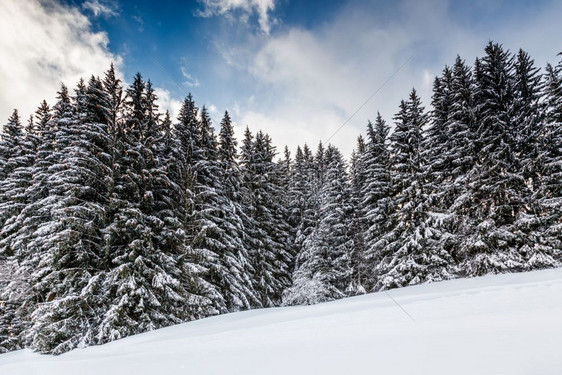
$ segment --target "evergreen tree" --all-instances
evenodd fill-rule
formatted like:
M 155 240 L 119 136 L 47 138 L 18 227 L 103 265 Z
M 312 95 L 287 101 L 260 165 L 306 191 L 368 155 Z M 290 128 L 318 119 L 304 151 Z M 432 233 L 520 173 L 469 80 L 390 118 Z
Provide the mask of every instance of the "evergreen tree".
M 207 269 L 206 279 L 218 288 L 221 298 L 215 302 L 221 312 L 232 311 L 249 308 L 256 298 L 250 277 L 244 273 L 249 269 L 247 264 L 248 258 L 243 245 L 243 223 L 231 201 L 226 196 L 222 183 L 223 177 L 217 142 L 208 112 L 204 106 L 201 111 L 201 119 L 198 131 L 197 146 L 200 154 L 193 156 L 193 169 L 195 176 L 195 203 L 194 224 L 198 231 L 195 236 L 192 246 L 199 252 L 208 254 L 207 260 L 204 264 Z M 224 128 L 230 126 L 228 114 L 222 124 L 222 139 L 226 148 L 231 147 L 225 139 L 227 133 L 233 132 Z M 222 149 L 222 154 L 231 153 L 236 151 L 231 148 L 227 150 Z M 235 153 L 224 162 L 234 162 Z
M 524 261 L 518 249 L 521 244 L 523 235 L 513 227 L 516 218 L 523 208 L 526 185 L 521 174 L 521 164 L 516 150 L 517 130 L 515 122 L 515 86 L 513 56 L 500 45 L 489 42 L 485 50 L 486 56 L 475 65 L 478 90 L 479 127 L 475 136 L 478 141 L 478 151 L 475 165 L 468 175 L 469 185 L 465 203 L 471 219 L 471 232 L 466 238 L 461 251 L 464 255 L 465 259 L 461 267 L 466 274 L 473 275 L 521 270 L 524 266 Z
M 246 202 L 252 222 L 252 229 L 250 233 L 252 240 L 252 246 L 250 254 L 254 271 L 254 284 L 262 306 L 266 307 L 279 305 L 283 291 L 290 285 L 290 265 L 293 261 L 288 250 L 289 244 L 289 227 L 284 218 L 288 216 L 281 202 L 279 174 L 277 170 L 278 166 L 273 160 L 275 153 L 275 149 L 271 144 L 271 139 L 261 131 L 257 133 L 254 142 L 250 133 L 247 129 L 242 149 L 243 177 L 246 193 Z
M 549 64 L 546 69 L 546 73 L 544 77 L 544 92 L 546 107 L 545 124 L 540 136 L 541 153 L 540 158 L 540 177 L 534 198 L 538 201 L 538 208 L 540 219 L 540 225 L 538 229 L 540 236 L 540 246 L 545 248 L 547 254 L 551 251 L 558 265 L 562 260 L 562 150 L 562 60 L 554 67 Z M 533 264 L 534 258 L 529 258 L 529 263 Z
M 103 342 L 180 322 L 194 316 L 201 317 L 200 312 L 205 309 L 205 298 L 193 302 L 197 294 L 188 295 L 183 287 L 184 273 L 191 271 L 190 265 L 183 264 L 186 251 L 178 221 L 168 208 L 168 204 L 161 193 L 161 189 L 168 181 L 158 156 L 162 147 L 162 135 L 155 95 L 150 82 L 145 83 L 138 73 L 133 83 L 127 91 L 126 109 L 127 115 L 122 131 L 118 133 L 116 146 L 121 156 L 117 161 L 114 192 L 111 198 L 109 224 L 106 230 L 106 245 L 111 255 L 111 266 L 104 281 L 104 297 L 110 307 L 102 318 L 97 335 L 98 341 Z
M 428 211 L 428 201 L 423 182 L 423 164 L 421 150 L 423 140 L 422 129 L 427 122 L 427 116 L 414 89 L 407 103 L 402 100 L 399 113 L 395 116 L 396 128 L 390 138 L 392 142 L 391 167 L 394 212 L 390 220 L 393 228 L 380 239 L 386 244 L 379 252 L 380 261 L 375 270 L 377 278 L 376 289 L 384 289 L 416 284 L 426 281 L 441 280 L 451 277 L 449 269 L 452 260 L 449 254 L 441 250 L 437 244 L 440 238 L 440 234 L 433 222 L 434 218 Z
M 445 67 L 442 76 L 435 78 L 433 89 L 432 104 L 433 109 L 430 117 L 429 126 L 425 132 L 424 144 L 422 146 L 422 156 L 426 165 L 426 174 L 424 184 L 431 203 L 433 208 L 442 213 L 450 206 L 450 198 L 445 195 L 447 190 L 443 188 L 445 184 L 450 182 L 449 179 L 452 174 L 453 164 L 452 148 L 450 143 L 451 135 L 448 128 L 451 121 L 452 111 L 453 91 L 452 93 L 453 73 L 449 67 Z
M 357 147 L 352 152 L 350 160 L 351 198 L 351 204 L 352 210 L 351 217 L 352 223 L 351 228 L 354 247 L 350 257 L 352 272 L 349 294 L 365 294 L 365 283 L 368 272 L 366 268 L 365 253 L 366 246 L 365 241 L 365 233 L 367 226 L 361 207 L 363 192 L 365 188 L 366 178 L 365 162 L 366 146 L 364 139 L 360 134 L 357 140 Z
M 229 114 L 225 110 L 225 114 L 221 122 L 219 137 L 218 157 L 221 169 L 221 183 L 223 198 L 228 206 L 226 207 L 229 223 L 226 224 L 236 242 L 232 244 L 238 246 L 230 250 L 232 259 L 236 264 L 239 274 L 235 275 L 236 277 L 235 284 L 239 284 L 236 288 L 241 294 L 238 298 L 240 302 L 245 302 L 237 305 L 231 303 L 231 309 L 250 308 L 254 306 L 259 306 L 260 302 L 256 292 L 254 289 L 252 280 L 253 270 L 249 256 L 248 249 L 251 243 L 247 238 L 245 223 L 251 222 L 243 208 L 243 198 L 241 193 L 242 179 L 240 168 L 238 164 L 237 142 L 234 136 L 234 128 Z
M 351 212 L 351 192 L 343 158 L 338 150 L 332 146 L 329 146 L 324 156 L 325 168 L 326 168 L 325 183 L 321 189 L 320 196 L 321 202 L 318 225 L 305 242 L 303 250 L 299 257 L 298 267 L 295 271 L 293 277 L 294 283 L 284 294 L 283 301 L 284 305 L 311 304 L 327 301 L 344 297 L 347 293 L 351 280 L 351 268 L 350 257 L 353 247 L 353 241 L 348 220 Z
M 319 180 L 315 162 L 309 147 L 305 144 L 302 149 L 298 146 L 295 158 L 295 162 L 289 195 L 290 199 L 289 206 L 289 222 L 293 224 L 295 233 L 293 243 L 296 255 L 296 262 L 295 267 L 298 269 L 299 255 L 303 250 L 305 240 L 312 232 L 317 223 L 317 215 L 319 207 L 318 184 Z
M 526 52 L 519 50 L 514 63 L 514 77 L 515 81 L 514 106 L 515 150 L 520 161 L 520 174 L 524 181 L 525 187 L 520 193 L 524 204 L 516 218 L 513 232 L 521 232 L 522 244 L 518 251 L 523 257 L 525 262 L 524 269 L 534 269 L 556 266 L 557 247 L 552 246 L 556 242 L 551 240 L 544 240 L 539 203 L 535 196 L 539 190 L 541 169 L 540 164 L 542 160 L 540 156 L 541 152 L 540 138 L 544 130 L 545 119 L 544 114 L 544 106 L 541 100 L 542 92 L 542 83 L 538 68 L 534 66 L 534 62 Z
M 378 113 L 374 126 L 369 121 L 367 129 L 367 144 L 363 162 L 365 171 L 365 183 L 361 192 L 360 208 L 365 224 L 365 256 L 364 265 L 365 269 L 364 284 L 367 290 L 372 290 L 375 284 L 375 270 L 381 259 L 381 253 L 387 244 L 385 238 L 390 229 L 392 209 L 390 170 L 389 159 L 390 155 L 387 144 L 387 139 L 390 128 Z
M 21 201 L 17 194 L 21 194 L 18 188 L 20 183 L 21 171 L 27 165 L 29 148 L 24 135 L 17 110 L 14 110 L 3 130 L 0 139 L 0 188 L 0 223 L 1 233 L 6 231 L 5 227 L 10 226 L 14 216 L 21 210 Z M 20 305 L 25 296 L 20 293 L 22 285 L 26 289 L 26 284 L 21 283 L 17 275 L 17 263 L 14 258 L 14 254 L 10 247 L 2 246 L 0 252 L 0 353 L 21 348 L 21 342 L 19 337 L 25 324 L 18 315 Z
M 85 346 L 95 343 L 94 336 L 98 317 L 103 314 L 103 306 L 99 296 L 104 244 L 102 232 L 106 224 L 105 211 L 108 204 L 108 185 L 107 176 L 111 175 L 111 152 L 112 146 L 107 125 L 107 109 L 108 99 L 98 78 L 91 77 L 87 89 L 81 80 L 76 90 L 74 119 L 59 125 L 59 136 L 62 154 L 59 165 L 53 166 L 51 195 L 57 198 L 52 210 L 53 222 L 49 224 L 51 229 L 44 239 L 43 251 L 47 255 L 38 267 L 43 275 L 41 283 L 45 285 L 47 295 L 52 296 L 33 313 L 33 325 L 30 330 L 31 346 L 39 351 L 57 354 L 70 350 L 77 346 Z

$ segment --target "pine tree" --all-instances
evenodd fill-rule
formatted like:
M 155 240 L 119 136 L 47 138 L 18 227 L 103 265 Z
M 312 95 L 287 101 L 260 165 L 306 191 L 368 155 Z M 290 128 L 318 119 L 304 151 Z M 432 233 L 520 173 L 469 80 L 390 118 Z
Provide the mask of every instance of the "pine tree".
M 27 166 L 30 151 L 24 135 L 17 110 L 14 110 L 3 130 L 0 140 L 0 182 L 0 223 L 1 233 L 6 231 L 5 227 L 10 226 L 14 216 L 21 210 L 21 201 L 17 194 L 22 194 L 19 190 L 21 170 Z M 21 295 L 22 286 L 26 289 L 26 284 L 21 283 L 17 275 L 15 255 L 9 246 L 2 246 L 0 253 L 0 353 L 21 348 L 20 335 L 26 323 L 19 322 L 22 317 L 18 315 L 22 301 L 25 296 Z
M 365 172 L 365 182 L 361 194 L 360 208 L 365 224 L 365 277 L 364 284 L 367 290 L 372 290 L 376 282 L 374 272 L 381 259 L 381 252 L 386 245 L 385 236 L 390 230 L 392 208 L 390 170 L 389 160 L 390 156 L 387 143 L 389 127 L 378 113 L 374 126 L 369 121 L 367 129 L 367 143 L 363 161 Z
M 14 110 L 3 129 L 0 139 L 0 179 L 3 183 L 0 187 L 0 229 L 4 226 L 16 212 L 13 205 L 17 199 L 14 195 L 14 185 L 15 181 L 10 180 L 16 170 L 27 164 L 27 153 L 30 151 L 28 145 L 25 141 L 23 130 L 19 117 L 18 111 Z M 5 256 L 12 254 L 4 249 L 2 252 Z
M 122 131 L 118 134 L 116 146 L 121 155 L 118 161 L 114 192 L 111 198 L 109 224 L 105 230 L 107 250 L 111 253 L 111 267 L 104 281 L 104 296 L 110 307 L 102 318 L 97 335 L 98 341 L 103 342 L 181 322 L 205 309 L 203 302 L 199 311 L 185 307 L 186 303 L 191 307 L 195 304 L 191 300 L 194 296 L 186 294 L 183 283 L 185 267 L 182 263 L 186 252 L 185 245 L 181 240 L 181 230 L 178 234 L 179 240 L 170 237 L 171 232 L 175 232 L 179 223 L 167 209 L 165 201 L 159 191 L 168 182 L 158 156 L 162 147 L 162 135 L 154 91 L 149 81 L 145 83 L 138 73 L 132 85 L 127 91 L 126 109 L 127 114 Z
M 544 80 L 544 93 L 546 105 L 545 124 L 540 135 L 541 154 L 539 158 L 540 162 L 540 177 L 535 196 L 540 217 L 541 223 L 538 229 L 541 234 L 540 245 L 553 250 L 553 256 L 559 265 L 562 260 L 562 207 L 562 60 L 554 67 L 548 63 Z
M 250 254 L 254 271 L 254 286 L 264 307 L 279 305 L 283 291 L 290 285 L 290 271 L 289 267 L 293 260 L 288 250 L 289 244 L 289 227 L 284 219 L 288 216 L 281 202 L 280 183 L 277 164 L 273 160 L 275 153 L 275 149 L 271 144 L 271 138 L 259 131 L 253 141 L 251 133 L 247 129 L 242 149 L 243 177 L 246 203 L 249 215 L 252 220 L 250 234 L 252 240 Z
M 221 166 L 221 162 L 230 164 L 235 163 L 235 146 L 229 117 L 227 113 L 222 123 L 221 136 L 222 145 L 226 148 L 221 148 L 221 155 L 227 158 L 219 161 L 219 149 L 210 118 L 204 106 L 201 111 L 201 119 L 198 131 L 197 146 L 200 151 L 199 155 L 193 159 L 193 169 L 196 181 L 195 190 L 195 208 L 194 223 L 198 231 L 194 238 L 193 247 L 202 253 L 208 254 L 208 260 L 204 264 L 208 270 L 205 277 L 209 282 L 217 287 L 221 295 L 221 299 L 216 302 L 218 307 L 221 312 L 242 310 L 250 308 L 257 300 L 249 275 L 245 273 L 250 269 L 248 259 L 243 242 L 243 223 L 233 203 L 226 195 L 223 185 L 223 170 Z M 230 170 L 226 172 L 231 174 Z
M 289 194 L 289 222 L 292 223 L 295 233 L 292 246 L 296 255 L 296 259 L 295 270 L 299 265 L 299 255 L 303 250 L 304 242 L 317 224 L 317 215 L 319 207 L 318 185 L 319 181 L 318 174 L 312 153 L 306 143 L 301 150 L 299 146 L 296 153 L 294 169 Z
M 39 351 L 57 354 L 70 350 L 77 346 L 85 346 L 94 343 L 94 332 L 98 317 L 104 312 L 98 295 L 100 286 L 104 243 L 102 231 L 105 226 L 105 210 L 108 204 L 107 177 L 111 175 L 110 157 L 112 146 L 108 132 L 106 108 L 108 100 L 99 79 L 92 77 L 87 88 L 80 82 L 76 90 L 74 118 L 59 125 L 59 133 L 62 155 L 59 164 L 53 167 L 51 194 L 57 198 L 53 207 L 51 229 L 44 239 L 42 252 L 47 255 L 39 266 L 43 277 L 41 282 L 45 285 L 47 295 L 52 296 L 33 313 L 33 325 L 30 330 L 31 346 Z
M 351 192 L 343 158 L 338 150 L 330 145 L 324 155 L 324 165 L 326 169 L 325 182 L 320 191 L 321 202 L 318 225 L 306 239 L 299 261 L 299 265 L 293 275 L 294 283 L 285 293 L 283 299 L 283 304 L 288 305 L 311 304 L 337 299 L 346 296 L 351 282 L 351 265 L 350 258 L 353 247 L 353 240 L 349 220 L 351 209 Z
M 453 73 L 449 67 L 445 67 L 441 77 L 436 77 L 434 83 L 432 101 L 432 110 L 429 127 L 425 131 L 424 143 L 422 146 L 422 156 L 427 166 L 424 184 L 432 206 L 437 211 L 443 213 L 450 205 L 450 197 L 444 195 L 447 191 L 444 187 L 445 183 L 450 183 L 449 179 L 452 174 L 453 164 L 452 166 L 453 158 L 451 154 L 451 146 L 449 142 L 451 135 L 448 128 L 451 121 L 453 92 L 452 93 Z
M 422 129 L 427 122 L 427 116 L 414 89 L 407 103 L 402 100 L 399 113 L 395 116 L 396 128 L 390 138 L 392 142 L 391 166 L 394 212 L 390 220 L 393 228 L 380 239 L 386 243 L 379 253 L 381 260 L 374 271 L 378 279 L 374 289 L 384 289 L 416 284 L 427 281 L 441 280 L 451 277 L 449 267 L 452 262 L 451 255 L 443 251 L 437 245 L 441 236 L 434 223 L 434 218 L 428 211 L 428 201 L 423 182 L 423 165 L 421 150 L 423 140 Z
M 544 130 L 545 119 L 544 114 L 544 106 L 541 99 L 542 93 L 542 79 L 538 68 L 534 66 L 534 62 L 526 52 L 519 50 L 514 63 L 515 92 L 514 97 L 514 122 L 516 142 L 515 149 L 520 161 L 520 174 L 524 180 L 525 188 L 520 192 L 524 204 L 516 218 L 513 231 L 521 232 L 522 244 L 518 251 L 524 257 L 525 263 L 524 269 L 534 269 L 556 266 L 556 256 L 559 251 L 553 245 L 553 241 L 544 241 L 540 210 L 536 196 L 540 182 L 540 175 L 541 151 L 540 138 Z
M 461 250 L 465 257 L 464 262 L 461 267 L 468 275 L 474 275 L 521 270 L 524 266 L 524 260 L 518 251 L 523 235 L 513 227 L 516 218 L 523 208 L 525 192 L 525 183 L 521 174 L 521 165 L 516 148 L 517 137 L 514 112 L 515 86 L 513 56 L 500 45 L 489 42 L 485 50 L 486 56 L 475 65 L 478 89 L 479 127 L 475 136 L 478 141 L 478 152 L 474 167 L 468 176 L 469 184 L 467 196 L 465 202 L 473 207 L 468 215 L 472 220 L 472 231 L 466 238 Z
M 7 123 L 3 126 L 3 130 L 0 139 L 0 180 L 5 180 L 6 178 L 14 168 L 12 158 L 16 155 L 19 143 L 23 137 L 23 130 L 17 110 L 14 110 Z
M 357 147 L 352 152 L 350 160 L 351 200 L 351 205 L 352 209 L 351 218 L 352 223 L 351 229 L 354 247 L 350 257 L 352 271 L 351 282 L 349 289 L 349 293 L 353 295 L 361 294 L 365 294 L 365 282 L 367 278 L 368 271 L 366 267 L 365 254 L 366 247 L 365 238 L 365 233 L 367 228 L 367 224 L 362 212 L 361 205 L 363 198 L 363 193 L 365 188 L 366 178 L 365 162 L 366 146 L 364 139 L 360 134 L 357 140 Z
M 253 270 L 248 250 L 251 243 L 247 239 L 245 224 L 251 222 L 243 208 L 243 199 L 241 191 L 242 183 L 242 174 L 238 162 L 237 142 L 234 136 L 234 128 L 229 114 L 226 110 L 220 126 L 218 156 L 221 169 L 221 175 L 222 193 L 229 207 L 230 222 L 235 225 L 229 225 L 238 246 L 232 254 L 239 264 L 240 270 L 237 278 L 236 283 L 240 284 L 238 288 L 242 293 L 242 297 L 239 301 L 246 301 L 244 305 L 237 306 L 237 308 L 248 308 L 261 305 L 252 281 Z
M 196 210 L 196 204 L 195 200 L 197 185 L 197 180 L 195 164 L 202 154 L 199 138 L 199 121 L 197 117 L 198 110 L 190 93 L 184 101 L 178 116 L 178 121 L 175 125 L 172 133 L 174 140 L 170 162 L 170 169 L 173 173 L 173 184 L 177 186 L 178 202 L 176 208 L 185 235 L 186 253 L 182 260 L 182 280 L 189 305 L 186 309 L 186 320 L 192 320 L 216 314 L 221 306 L 224 310 L 224 300 L 218 287 L 205 279 L 204 274 L 209 271 L 204 265 L 210 263 L 210 258 L 215 256 L 192 246 L 200 228 L 195 222 Z
M 470 219 L 469 214 L 471 210 L 469 183 L 470 183 L 469 173 L 474 167 L 478 153 L 476 147 L 478 143 L 476 136 L 479 125 L 478 120 L 479 107 L 475 99 L 479 96 L 478 88 L 475 84 L 473 75 L 469 66 L 457 55 L 453 70 L 453 78 L 451 86 L 451 98 L 450 115 L 446 130 L 447 134 L 448 153 L 451 166 L 448 171 L 448 175 L 441 187 L 443 191 L 441 209 L 445 208 L 446 215 L 441 222 L 444 232 L 442 244 L 445 250 L 452 254 L 456 262 L 463 258 L 462 249 L 466 236 L 474 230 L 473 223 Z

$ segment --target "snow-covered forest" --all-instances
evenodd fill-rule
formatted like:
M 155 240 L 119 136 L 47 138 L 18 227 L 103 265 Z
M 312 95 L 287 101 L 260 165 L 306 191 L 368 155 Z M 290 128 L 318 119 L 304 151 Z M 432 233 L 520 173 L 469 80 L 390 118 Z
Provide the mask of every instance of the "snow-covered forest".
M 26 123 L 15 111 L 3 128 L 0 145 L 0 353 L 26 347 L 45 353 L 60 354 L 77 347 L 100 344 L 154 329 L 222 313 L 282 305 L 312 304 L 354 295 L 434 281 L 492 273 L 517 272 L 558 266 L 562 260 L 562 61 L 541 71 L 525 51 L 514 53 L 491 41 L 472 66 L 459 57 L 435 79 L 431 103 L 425 108 L 414 89 L 399 105 L 393 119 L 377 118 L 367 124 L 366 136 L 360 136 L 349 163 L 333 145 L 302 146 L 292 153 L 287 149 L 279 155 L 267 133 L 246 131 L 243 140 L 236 141 L 230 116 L 226 111 L 216 133 L 206 107 L 198 108 L 190 95 L 185 99 L 177 120 L 159 112 L 153 86 L 138 74 L 130 87 L 123 87 L 112 66 L 103 77 L 80 81 L 72 91 L 63 85 L 52 108 L 44 101 Z

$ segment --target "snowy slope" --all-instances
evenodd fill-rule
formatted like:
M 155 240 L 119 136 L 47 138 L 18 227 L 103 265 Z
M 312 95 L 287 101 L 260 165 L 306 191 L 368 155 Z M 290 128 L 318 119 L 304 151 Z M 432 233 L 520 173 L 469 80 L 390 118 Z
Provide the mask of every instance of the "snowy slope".
M 413 317 L 413 321 L 383 292 L 314 306 L 267 309 L 226 315 L 180 325 L 132 337 L 105 345 L 76 350 L 58 357 L 42 356 L 26 350 L 0 355 L 0 375 L 30 374 L 82 375 L 91 374 L 317 374 L 534 374 L 562 374 L 562 268 L 528 273 L 493 276 L 444 282 L 393 290 L 388 293 Z

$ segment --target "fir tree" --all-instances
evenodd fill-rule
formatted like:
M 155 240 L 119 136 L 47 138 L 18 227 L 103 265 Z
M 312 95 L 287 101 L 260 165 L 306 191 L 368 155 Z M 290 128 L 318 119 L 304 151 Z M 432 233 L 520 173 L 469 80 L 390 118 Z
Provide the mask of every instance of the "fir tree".
M 221 298 L 215 302 L 220 311 L 236 311 L 242 309 L 247 309 L 254 304 L 255 295 L 250 277 L 244 273 L 249 269 L 247 264 L 248 258 L 243 245 L 243 222 L 237 214 L 234 206 L 225 194 L 222 182 L 223 178 L 217 142 L 208 112 L 204 106 L 201 111 L 201 120 L 198 130 L 197 147 L 200 152 L 193 160 L 193 169 L 195 176 L 195 203 L 194 224 L 198 231 L 195 236 L 192 246 L 199 252 L 207 255 L 204 265 L 208 270 L 205 276 L 210 283 L 216 286 L 220 293 Z M 225 139 L 226 133 L 230 131 L 223 128 L 230 126 L 228 116 L 223 122 L 222 140 L 228 143 Z M 235 154 L 230 157 L 230 162 L 234 161 Z M 223 149 L 221 154 L 225 155 L 227 150 Z M 233 152 L 232 147 L 228 152 Z
M 381 239 L 386 243 L 379 253 L 380 261 L 375 270 L 377 277 L 376 289 L 384 289 L 412 285 L 426 281 L 439 280 L 450 278 L 449 266 L 453 262 L 449 254 L 439 249 L 438 243 L 440 234 L 433 223 L 434 219 L 428 211 L 427 193 L 424 191 L 421 148 L 423 141 L 422 128 L 427 122 L 427 115 L 423 111 L 419 98 L 413 89 L 408 102 L 402 101 L 399 112 L 395 117 L 396 129 L 390 138 L 392 142 L 391 165 L 394 212 L 390 220 L 393 227 Z
M 387 142 L 389 127 L 378 113 L 374 126 L 369 122 L 367 129 L 367 143 L 363 161 L 365 172 L 365 183 L 361 192 L 360 208 L 365 225 L 365 256 L 364 265 L 365 269 L 364 284 L 367 290 L 372 290 L 375 282 L 375 276 L 374 272 L 377 265 L 381 260 L 381 252 L 386 245 L 384 237 L 391 227 L 392 202 L 390 198 L 391 188 L 389 157 L 390 157 Z
M 352 272 L 349 294 L 361 294 L 365 293 L 365 283 L 368 272 L 366 268 L 365 253 L 366 246 L 365 241 L 365 233 L 367 226 L 361 207 L 366 180 L 365 160 L 366 146 L 364 139 L 360 134 L 357 140 L 357 147 L 352 152 L 350 160 L 351 200 L 352 211 L 351 216 L 352 223 L 351 228 L 354 247 L 350 257 Z
M 273 160 L 275 153 L 275 149 L 271 144 L 271 139 L 260 131 L 253 142 L 251 132 L 247 131 L 242 149 L 243 159 L 243 179 L 245 186 L 249 215 L 252 220 L 252 230 L 250 234 L 252 238 L 252 246 L 250 254 L 254 271 L 254 285 L 260 299 L 261 305 L 265 307 L 279 305 L 284 289 L 290 285 L 289 267 L 292 261 L 288 248 L 289 244 L 289 227 L 284 218 L 288 216 L 281 202 L 279 173 L 278 175 L 277 165 Z
M 479 147 L 475 164 L 468 176 L 469 184 L 465 204 L 472 206 L 469 216 L 472 220 L 471 231 L 464 241 L 462 252 L 465 258 L 462 268 L 469 275 L 521 270 L 524 265 L 522 256 L 518 251 L 523 236 L 513 226 L 517 216 L 523 209 L 525 190 L 525 183 L 520 173 L 521 165 L 516 148 L 516 132 L 514 100 L 515 86 L 513 56 L 500 45 L 489 42 L 485 50 L 486 56 L 475 65 L 478 89 L 479 117 L 480 124 L 475 136 Z
M 103 314 L 103 306 L 99 296 L 100 290 L 104 240 L 101 232 L 105 226 L 105 210 L 108 204 L 107 177 L 111 175 L 110 155 L 112 147 L 107 126 L 107 115 L 104 110 L 108 101 L 100 81 L 92 76 L 87 89 L 80 81 L 76 91 L 74 119 L 59 125 L 62 153 L 59 166 L 53 166 L 52 185 L 52 195 L 57 198 L 52 210 L 53 222 L 49 234 L 45 236 L 42 252 L 48 254 L 38 267 L 43 275 L 41 283 L 45 285 L 47 295 L 52 296 L 33 313 L 33 325 L 30 330 L 31 346 L 39 351 L 57 354 L 70 350 L 77 346 L 85 346 L 95 343 L 94 336 L 98 317 Z
M 200 316 L 196 310 L 185 308 L 186 301 L 191 307 L 193 303 L 184 291 L 183 278 L 185 250 L 183 242 L 170 239 L 170 232 L 177 230 L 178 221 L 166 210 L 166 204 L 159 193 L 161 186 L 168 181 L 158 157 L 161 148 L 162 134 L 160 130 L 155 95 L 150 82 L 145 83 L 138 73 L 132 85 L 127 91 L 127 119 L 123 125 L 124 131 L 119 133 L 117 147 L 122 155 L 117 161 L 119 170 L 115 180 L 115 190 L 110 203 L 110 221 L 105 231 L 108 249 L 111 253 L 112 263 L 104 282 L 104 296 L 110 307 L 102 318 L 96 339 L 103 342 L 184 321 L 187 316 Z M 204 311 L 204 302 L 198 308 Z M 173 246 L 164 248 L 163 244 Z
M 553 250 L 553 255 L 558 265 L 562 260 L 562 207 L 562 60 L 554 67 L 549 64 L 546 69 L 546 73 L 544 77 L 544 92 L 546 108 L 545 124 L 540 136 L 541 153 L 540 157 L 540 179 L 534 196 L 538 202 L 538 208 L 540 219 L 540 225 L 538 229 L 540 236 L 540 245 Z M 531 257 L 529 262 L 534 261 Z
M 298 266 L 293 275 L 294 285 L 285 292 L 283 299 L 284 305 L 311 304 L 327 301 L 344 297 L 348 292 L 351 281 L 351 266 L 350 257 L 353 247 L 353 241 L 348 220 L 351 212 L 351 193 L 343 159 L 340 152 L 332 146 L 329 146 L 324 156 L 325 168 L 326 168 L 325 183 L 321 189 L 320 196 L 321 202 L 318 225 L 305 241 L 304 248 L 299 257 Z

